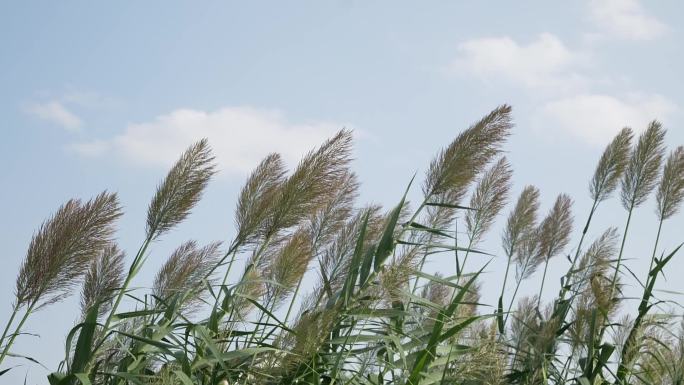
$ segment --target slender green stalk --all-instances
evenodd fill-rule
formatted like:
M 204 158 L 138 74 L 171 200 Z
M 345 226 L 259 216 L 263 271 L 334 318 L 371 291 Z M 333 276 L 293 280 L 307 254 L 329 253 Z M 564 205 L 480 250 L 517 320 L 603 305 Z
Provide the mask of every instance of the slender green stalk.
M 422 271 L 428 255 L 428 248 L 426 248 L 424 252 L 418 267 L 418 271 Z M 420 277 L 416 276 L 413 287 L 411 291 L 411 294 L 415 294 L 416 290 L 417 290 L 420 279 Z M 432 242 L 432 234 L 429 235 L 427 243 L 429 243 L 428 244 Z
M 504 277 L 504 280 L 502 284 L 502 288 L 501 290 L 500 297 L 503 301 L 503 298 L 505 291 L 510 270 L 511 262 L 512 258 L 512 254 L 507 256 L 507 264 Z
M 549 256 L 546 256 L 545 261 L 544 269 L 542 277 L 542 279 L 538 296 L 537 311 L 539 312 L 544 287 L 550 258 Z
M 302 283 L 304 276 L 302 275 L 299 280 L 297 285 L 292 295 L 292 297 L 286 313 L 286 315 L 284 319 L 283 324 L 286 326 L 294 306 L 295 300 L 296 299 Z
M 522 272 L 520 275 L 520 279 L 516 279 L 516 287 L 515 287 L 513 295 L 509 303 L 508 309 L 506 313 L 506 315 L 504 319 L 504 325 L 507 324 L 507 320 L 511 313 L 512 307 L 514 303 L 522 281 L 522 277 L 523 277 L 528 267 L 530 261 L 526 261 L 525 266 L 524 264 Z
M 32 312 L 34 308 L 36 303 L 34 302 L 27 307 L 26 311 L 15 329 L 14 333 L 11 334 L 9 341 L 5 345 L 1 355 L 0 356 L 0 365 L 4 361 L 5 357 L 9 354 L 9 349 L 13 344 L 16 338 L 19 334 L 24 324 Z M 14 318 L 15 314 L 13 314 L 12 319 Z
M 18 312 L 18 308 L 17 306 L 13 306 L 13 310 L 9 320 L 8 321 L 5 327 L 3 333 L 1 338 L 0 336 L 0 345 L 4 343 L 5 339 L 10 328 Z M 0 360 L 0 363 L 2 363 L 2 360 Z M 3 348 L 3 354 L 4 352 L 5 348 L 4 350 Z
M 651 271 L 655 262 L 655 259 L 657 254 L 657 250 L 659 243 L 660 238 L 664 219 L 660 219 L 656 238 L 654 245 L 651 261 L 650 260 L 649 272 Z M 646 282 L 646 286 L 648 286 L 648 280 L 650 279 L 650 275 L 649 275 Z
M 616 287 L 619 271 L 620 270 L 623 253 L 630 224 L 634 207 L 634 204 L 632 203 L 628 212 L 628 215 L 624 230 L 620 248 L 616 264 L 615 271 L 611 280 L 610 290 L 608 298 L 613 298 L 614 291 Z M 599 336 L 598 341 L 602 341 L 604 335 L 607 328 L 608 324 L 604 324 L 599 332 Z
M 249 340 L 246 341 L 243 347 L 246 349 L 254 340 L 258 329 L 260 324 L 264 321 L 264 317 L 266 316 L 266 312 L 262 311 L 259 318 L 256 322 L 254 332 L 251 333 Z M 267 301 L 264 307 L 270 311 L 268 312 L 272 312 L 275 305 L 275 301 Z M 257 340 L 258 342 L 262 342 L 265 334 L 266 327 L 264 326 L 258 333 L 260 334 Z M 256 358 L 257 357 L 253 357 L 252 362 L 252 366 Z
M 150 234 L 143 243 L 135 257 L 132 263 L 123 285 L 119 290 L 108 316 L 102 328 L 101 336 L 101 340 L 93 346 L 101 346 L 102 344 L 109 334 L 108 333 L 111 323 L 132 279 L 136 275 L 139 268 L 140 261 L 144 261 L 144 255 L 151 241 L 152 237 Z M 92 360 L 86 367 L 86 372 L 90 372 L 92 368 Z
M 634 207 L 634 205 L 632 204 L 629 211 L 621 243 L 621 245 L 617 260 L 616 265 L 615 271 L 611 280 L 611 287 L 609 293 L 610 294 L 609 298 L 612 298 L 615 290 L 620 269 L 625 245 Z
M 561 286 L 561 291 L 559 295 L 559 300 L 563 300 L 566 294 L 570 287 L 572 287 L 571 283 L 571 279 L 574 274 L 574 269 L 576 265 L 582 250 L 582 246 L 591 223 L 593 217 L 598 207 L 599 202 L 598 199 L 595 199 L 592 205 L 587 221 L 583 230 L 573 259 L 570 267 L 566 276 L 565 285 Z
M 460 270 L 459 275 L 465 270 L 465 266 L 468 259 L 469 253 L 470 255 L 470 250 L 473 244 L 472 239 L 469 242 L 467 249 L 464 256 L 463 261 L 460 266 Z M 458 265 L 458 260 L 457 262 L 457 267 Z
M 211 313 L 209 314 L 214 314 L 218 308 L 223 287 L 227 284 L 228 278 L 233 265 L 236 258 L 238 248 L 236 245 L 227 252 L 223 259 L 229 255 L 233 255 L 232 256 L 225 273 L 220 287 L 218 292 L 216 293 L 216 297 L 214 305 Z M 220 265 L 220 261 L 216 266 Z
M 142 261 L 145 253 L 151 241 L 151 237 L 147 237 L 137 254 L 130 268 L 123 285 L 118 291 L 118 293 L 103 327 L 103 339 L 106 336 L 110 325 L 121 301 L 126 292 L 129 285 L 135 275 L 136 275 L 139 268 L 140 261 Z

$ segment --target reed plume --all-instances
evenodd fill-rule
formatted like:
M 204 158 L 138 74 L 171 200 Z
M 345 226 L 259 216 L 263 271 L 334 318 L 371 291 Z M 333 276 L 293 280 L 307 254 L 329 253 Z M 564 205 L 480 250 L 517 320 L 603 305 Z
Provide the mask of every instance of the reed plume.
M 12 313 L 1 337 L 0 341 L 5 342 L 5 337 L 10 339 L 4 344 L 0 358 L 0 364 L 10 352 L 10 348 L 30 315 L 44 306 L 57 302 L 69 295 L 72 289 L 84 275 L 95 258 L 111 242 L 114 229 L 114 221 L 122 215 L 116 194 L 104 192 L 84 203 L 76 199 L 70 200 L 59 208 L 55 214 L 43 223 L 38 231 L 32 238 L 26 256 L 21 265 L 16 282 L 16 298 Z M 24 306 L 25 312 L 12 335 L 7 334 L 18 312 Z
M 657 212 L 659 220 L 665 220 L 677 213 L 684 198 L 684 147 L 680 146 L 670 154 L 665 164 L 659 188 L 657 192 Z
M 571 327 L 571 335 L 574 348 L 587 343 L 592 338 L 596 338 L 597 330 L 594 330 L 595 335 L 589 335 L 589 327 L 594 309 L 602 309 L 597 315 L 597 322 L 601 323 L 608 319 L 616 312 L 619 303 L 615 298 L 611 297 L 608 276 L 612 261 L 618 251 L 617 244 L 619 238 L 617 228 L 610 228 L 592 243 L 579 261 L 578 270 L 582 272 L 582 276 L 576 288 L 579 297 L 575 312 L 575 319 Z
M 512 171 L 506 158 L 502 158 L 485 172 L 480 179 L 471 198 L 469 206 L 472 210 L 468 210 L 465 217 L 466 226 L 470 237 L 470 242 L 471 246 L 478 244 L 489 229 L 500 211 L 507 203 L 510 186 L 510 180 L 512 176 Z
M 578 266 L 578 270 L 584 272 L 584 276 L 589 276 L 606 273 L 610 266 L 610 262 L 617 252 L 618 233 L 616 228 L 609 228 L 598 238 L 589 247 L 582 257 Z M 583 280 L 581 283 L 585 283 Z
M 26 305 L 37 308 L 56 302 L 67 296 L 87 271 L 91 263 L 110 242 L 114 231 L 114 221 L 122 215 L 116 194 L 104 192 L 86 203 L 73 199 L 61 206 L 54 215 L 45 222 L 33 237 L 22 265 L 16 283 L 16 302 L 17 308 Z
M 665 131 L 659 122 L 653 121 L 649 125 L 646 131 L 640 136 L 635 148 L 631 152 L 629 161 L 622 180 L 622 187 L 621 200 L 624 207 L 628 210 L 637 207 L 645 201 L 655 186 L 657 181 L 660 166 L 664 153 L 664 145 Z
M 237 231 L 235 244 L 248 244 L 258 242 L 258 230 L 263 227 L 265 222 L 273 208 L 275 195 L 284 180 L 285 168 L 281 156 L 275 152 L 266 156 L 252 173 L 245 184 L 240 193 L 235 214 L 235 219 Z
M 263 239 L 269 239 L 284 229 L 290 228 L 300 223 L 329 201 L 347 172 L 347 166 L 350 161 L 350 156 L 352 136 L 351 131 L 343 129 L 316 150 L 309 153 L 302 159 L 295 170 L 281 185 L 274 195 L 274 204 L 269 217 L 261 231 Z
M 267 302 L 275 309 L 278 305 L 282 304 L 282 300 L 292 293 L 306 272 L 312 256 L 312 248 L 311 241 L 307 233 L 303 230 L 299 230 L 292 235 L 281 247 L 279 247 L 269 259 L 265 274 L 274 284 L 267 284 Z
M 201 197 L 204 189 L 215 172 L 214 158 L 211 154 L 211 150 L 206 139 L 202 139 L 188 148 L 171 169 L 158 188 L 148 209 L 147 218 L 147 238 L 151 240 L 157 238 L 184 220 Z
M 622 181 L 621 203 L 628 213 L 622 240 L 615 267 L 610 291 L 612 296 L 616 287 L 621 268 L 623 252 L 632 216 L 633 210 L 645 201 L 657 182 L 660 165 L 665 152 L 664 145 L 665 131 L 659 122 L 652 121 L 644 133 L 640 136 L 636 146 L 632 149 L 629 162 Z M 605 333 L 606 327 L 605 324 L 601 331 L 600 338 Z M 652 264 L 655 257 L 655 250 L 652 259 Z
M 526 186 L 521 193 L 516 203 L 515 207 L 508 217 L 502 240 L 503 248 L 507 255 L 511 256 L 515 253 L 521 240 L 530 234 L 536 225 L 537 214 L 539 207 L 539 190 L 533 186 Z
M 263 275 L 253 268 L 248 265 L 244 272 L 241 280 L 237 285 L 235 290 L 237 295 L 233 300 L 232 309 L 233 313 L 240 319 L 245 319 L 254 307 L 254 301 L 257 301 L 267 293 Z
M 320 254 L 320 266 L 323 271 L 319 275 L 319 281 L 312 294 L 315 299 L 304 303 L 311 302 L 316 305 L 320 302 L 324 294 L 324 284 L 323 274 L 327 277 L 328 283 L 333 291 L 341 289 L 345 280 L 345 275 L 349 270 L 355 246 L 361 232 L 364 218 L 368 217 L 363 248 L 364 254 L 370 249 L 380 236 L 384 222 L 380 205 L 369 205 L 357 211 L 339 230 L 331 241 Z M 305 305 L 303 310 L 307 310 Z
M 560 194 L 557 198 L 552 209 L 540 225 L 539 230 L 539 247 L 536 259 L 544 262 L 544 269 L 538 299 L 538 308 L 541 303 L 541 299 L 546 278 L 549 262 L 551 258 L 559 254 L 567 245 L 569 241 L 572 228 L 573 220 L 571 212 L 572 201 L 570 197 L 564 194 Z
M 520 285 L 522 279 L 529 275 L 526 273 L 527 267 L 535 254 L 538 246 L 538 238 L 535 233 L 537 214 L 539 207 L 539 191 L 536 187 L 529 185 L 524 188 L 519 197 L 514 208 L 508 217 L 502 238 L 502 243 L 507 259 L 507 263 L 500 295 L 499 302 L 502 304 L 511 265 L 511 261 L 516 263 L 516 274 L 519 278 L 511 302 L 512 305 Z M 507 322 L 508 313 L 505 318 Z
M 358 196 L 359 183 L 356 174 L 347 170 L 343 174 L 328 201 L 318 210 L 314 213 L 308 221 L 308 232 L 310 235 L 313 254 L 318 255 L 323 248 L 329 243 L 353 213 L 354 202 Z
M 423 187 L 424 195 L 428 197 L 449 192 L 453 204 L 458 203 L 466 192 L 469 185 L 492 158 L 499 154 L 501 146 L 510 134 L 512 124 L 510 115 L 511 107 L 507 105 L 502 105 L 491 112 L 486 116 L 463 132 L 448 146 L 442 150 L 430 164 Z
M 513 259 L 516 266 L 516 278 L 519 282 L 525 280 L 532 276 L 540 264 L 544 259 L 539 258 L 540 242 L 540 231 L 538 226 L 530 231 L 523 237 L 521 238 Z
M 631 143 L 633 136 L 631 128 L 625 127 L 614 138 L 604 151 L 597 166 L 589 187 L 591 197 L 596 202 L 600 202 L 608 198 L 610 194 L 614 191 L 625 170 L 630 154 Z
M 87 273 L 86 273 L 81 293 L 81 310 L 83 318 L 93 305 L 99 304 L 98 313 L 101 316 L 110 310 L 113 299 L 115 295 L 115 291 L 121 287 L 124 279 L 124 265 L 125 253 L 118 248 L 116 244 L 112 243 L 103 249 L 97 258 L 93 260 Z
M 569 241 L 572 229 L 573 221 L 571 210 L 572 204 L 572 200 L 567 194 L 560 194 L 557 198 L 552 209 L 540 225 L 540 247 L 538 257 L 548 259 L 559 254 L 567 245 Z
M 189 307 L 197 305 L 201 298 L 201 294 L 206 285 L 206 281 L 211 282 L 211 277 L 207 277 L 209 272 L 218 260 L 220 252 L 220 242 L 214 242 L 199 248 L 196 241 L 188 241 L 177 248 L 156 274 L 153 286 L 153 294 L 160 300 L 165 301 L 179 294 L 187 295 L 184 306 Z
M 445 284 L 434 280 L 430 280 L 423 288 L 422 294 L 421 296 L 429 301 L 438 307 L 446 307 L 449 303 L 452 296 L 453 289 Z M 436 273 L 435 276 L 439 279 L 445 279 L 441 273 Z

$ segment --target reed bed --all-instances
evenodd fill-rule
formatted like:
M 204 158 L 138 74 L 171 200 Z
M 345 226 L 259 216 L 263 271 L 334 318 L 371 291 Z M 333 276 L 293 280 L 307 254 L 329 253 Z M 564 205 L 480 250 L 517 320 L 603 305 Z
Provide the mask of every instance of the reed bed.
M 575 219 L 572 197 L 561 193 L 546 213 L 540 211 L 541 190 L 530 184 L 516 197 L 511 196 L 512 169 L 502 152 L 513 127 L 510 106 L 502 105 L 465 130 L 435 156 L 421 182 L 422 199 L 410 206 L 405 195 L 418 184 L 412 181 L 395 207 L 357 204 L 359 181 L 350 168 L 351 132 L 344 129 L 307 155 L 289 172 L 278 154 L 269 154 L 250 174 L 236 201 L 234 238 L 201 245 L 192 239 L 178 246 L 158 271 L 149 291 L 130 286 L 148 258 L 159 258 L 148 247 L 188 217 L 215 173 L 214 157 L 206 139 L 190 146 L 160 183 L 150 203 L 139 249 L 129 259 L 113 239 L 117 220 L 122 214 L 116 194 L 105 192 L 88 201 L 69 200 L 36 230 L 17 277 L 14 303 L 0 342 L 0 377 L 8 372 L 6 357 L 21 358 L 11 350 L 29 317 L 81 289 L 81 314 L 66 335 L 65 357 L 48 379 L 50 384 L 180 384 L 184 385 L 273 384 L 409 384 L 684 384 L 684 333 L 680 315 L 666 312 L 656 290 L 659 279 L 680 248 L 662 250 L 659 246 L 663 226 L 678 212 L 684 197 L 684 147 L 666 153 L 664 128 L 655 120 L 637 138 L 629 127 L 620 131 L 601 154 L 588 190 L 591 211 Z M 658 224 L 646 277 L 633 276 L 624 263 L 626 241 L 637 210 L 655 193 Z M 501 291 L 496 304 L 481 305 L 482 269 L 472 268 L 474 255 L 505 266 L 505 276 L 500 288 L 487 281 L 487 290 Z M 586 239 L 604 201 L 617 197 L 625 210 L 624 224 L 603 230 L 597 239 Z M 566 258 L 568 263 L 559 288 L 546 280 L 551 259 Z M 425 267 L 434 257 L 454 265 L 455 275 L 430 274 Z M 643 289 L 637 308 L 632 307 L 622 288 L 629 283 Z M 540 271 L 538 295 L 518 298 L 521 283 L 529 286 Z M 484 239 L 501 236 L 501 250 L 481 250 Z M 491 234 L 492 225 L 504 216 L 503 234 Z M 579 240 L 570 237 L 577 222 L 582 225 Z

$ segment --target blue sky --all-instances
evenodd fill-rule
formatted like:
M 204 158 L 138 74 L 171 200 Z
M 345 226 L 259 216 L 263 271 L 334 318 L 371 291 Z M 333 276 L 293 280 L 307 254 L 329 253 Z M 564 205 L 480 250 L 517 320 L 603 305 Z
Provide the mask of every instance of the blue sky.
M 0 92 L 2 187 L 0 191 L 0 241 L 4 246 L 0 276 L 0 323 L 9 316 L 15 276 L 32 234 L 44 218 L 70 197 L 87 198 L 104 189 L 118 192 L 126 210 L 117 235 L 122 247 L 133 253 L 143 236 L 145 208 L 159 180 L 183 148 L 201 137 L 208 137 L 217 154 L 221 171 L 190 219 L 153 248 L 150 262 L 134 284 L 144 287 L 172 248 L 187 239 L 230 240 L 234 199 L 246 174 L 266 152 L 280 151 L 291 166 L 309 149 L 343 126 L 356 129 L 355 169 L 363 182 L 361 201 L 394 205 L 414 172 L 422 173 L 432 156 L 463 129 L 499 104 L 512 103 L 517 126 L 506 150 L 515 170 L 514 195 L 530 182 L 541 188 L 545 210 L 559 192 L 567 192 L 575 198 L 576 224 L 584 221 L 589 208 L 587 184 L 604 144 L 624 125 L 641 131 L 651 119 L 660 119 L 668 130 L 667 143 L 671 149 L 684 142 L 684 124 L 681 70 L 684 66 L 680 20 L 684 8 L 679 1 L 608 0 L 565 2 L 435 2 L 427 3 L 376 1 L 284 2 L 118 2 L 105 5 L 87 1 L 3 3 L 0 7 Z M 53 369 L 62 357 L 64 335 L 77 319 L 76 297 L 38 313 L 26 326 L 41 337 L 21 336 L 16 347 Z M 638 210 L 627 252 L 628 265 L 643 277 L 656 227 L 652 200 Z M 615 198 L 604 205 L 590 233 L 594 237 L 610 225 L 622 226 L 626 215 Z M 17 383 L 27 375 L 30 383 L 43 383 L 46 369 L 15 360 L 22 366 L 3 378 L 3 383 Z M 667 250 L 682 240 L 683 218 L 675 218 L 666 224 L 662 247 Z M 499 281 L 501 269 L 493 266 L 484 281 L 485 301 L 498 295 L 487 291 L 487 280 Z M 485 245 L 490 252 L 500 252 L 498 227 Z M 567 265 L 561 258 L 552 263 L 553 285 Z M 430 269 L 452 269 L 452 260 L 433 260 Z M 670 279 L 662 288 L 684 290 L 680 280 Z M 682 271 L 682 258 L 674 262 L 671 271 Z

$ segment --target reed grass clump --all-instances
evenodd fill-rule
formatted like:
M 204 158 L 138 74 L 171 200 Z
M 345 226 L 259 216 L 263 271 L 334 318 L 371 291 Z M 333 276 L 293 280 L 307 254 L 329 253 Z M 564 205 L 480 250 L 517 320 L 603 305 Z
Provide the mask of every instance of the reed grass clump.
M 661 277 L 681 246 L 664 250 L 660 244 L 663 227 L 678 213 L 684 196 L 684 150 L 680 146 L 665 157 L 665 130 L 654 120 L 633 144 L 633 130 L 622 128 L 601 154 L 589 185 L 590 210 L 577 240 L 573 240 L 573 198 L 560 193 L 543 217 L 539 211 L 548 197 L 531 184 L 523 187 L 504 221 L 500 251 L 487 249 L 489 232 L 507 207 L 513 186 L 511 165 L 501 154 L 513 127 L 510 106 L 502 105 L 459 134 L 429 164 L 422 185 L 422 199 L 409 205 L 407 198 L 411 184 L 393 208 L 358 204 L 359 180 L 350 168 L 352 133 L 345 128 L 308 154 L 289 172 L 279 154 L 269 154 L 250 174 L 236 201 L 233 237 L 202 246 L 192 240 L 179 245 L 167 259 L 159 257 L 154 245 L 189 216 L 215 173 L 214 157 L 206 139 L 191 145 L 172 167 L 151 199 L 141 245 L 130 261 L 114 241 L 115 221 L 122 214 L 116 195 L 105 192 L 88 201 L 69 200 L 44 222 L 32 239 L 16 280 L 16 299 L 0 341 L 0 377 L 15 368 L 9 361 L 21 359 L 13 347 L 31 313 L 68 296 L 81 284 L 81 313 L 66 336 L 65 358 L 48 378 L 50 385 L 198 384 L 205 385 L 291 384 L 342 385 L 512 384 L 529 385 L 556 384 L 684 384 L 684 332 L 679 314 L 661 296 Z M 629 224 L 653 194 L 658 225 L 647 272 L 627 267 Z M 620 186 L 620 202 L 627 212 L 625 225 L 597 230 L 598 236 L 585 246 L 594 217 Z M 139 271 L 152 259 L 162 264 L 151 286 L 137 283 Z M 555 258 L 567 268 L 559 283 L 547 279 L 550 261 Z M 488 276 L 495 263 L 506 269 L 501 282 Z M 627 284 L 642 291 L 640 299 L 628 298 L 623 292 Z M 499 295 L 497 304 L 484 303 L 483 293 L 494 289 Z M 517 298 L 522 286 L 539 294 Z

